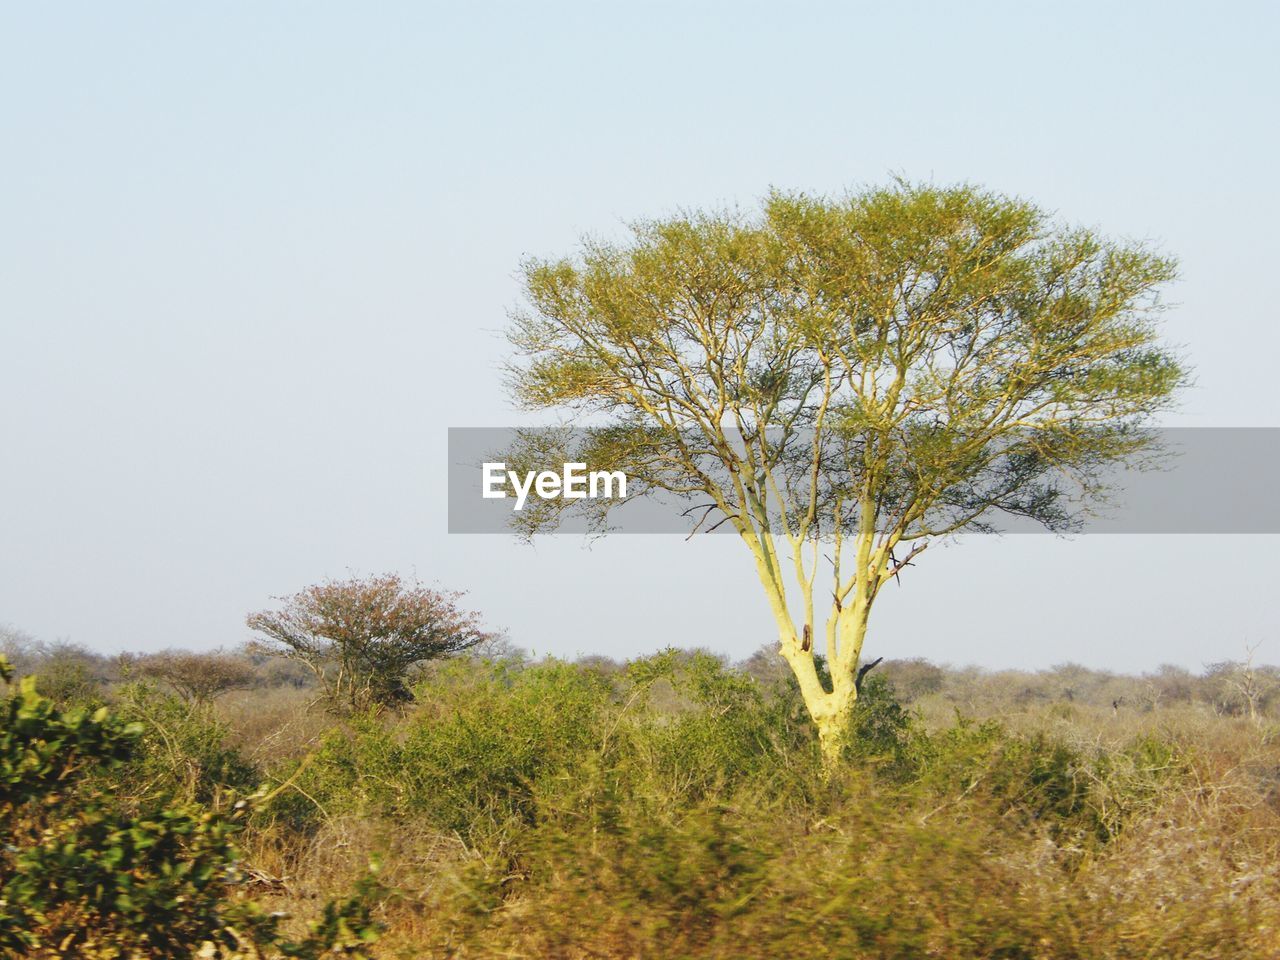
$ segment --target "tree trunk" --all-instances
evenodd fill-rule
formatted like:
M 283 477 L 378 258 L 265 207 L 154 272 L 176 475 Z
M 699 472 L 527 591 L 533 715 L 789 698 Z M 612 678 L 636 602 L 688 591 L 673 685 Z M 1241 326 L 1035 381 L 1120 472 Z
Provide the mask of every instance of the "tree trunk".
M 837 715 L 826 716 L 821 719 L 813 718 L 817 729 L 824 773 L 829 777 L 839 765 L 842 751 L 846 740 L 848 721 L 848 713 L 842 718 Z
M 741 528 L 740 533 L 750 549 L 779 631 L 780 653 L 789 665 L 798 684 L 801 696 L 818 733 L 823 766 L 829 776 L 838 766 L 858 692 L 857 669 L 865 636 L 873 593 L 864 587 L 851 605 L 842 609 L 837 601 L 834 619 L 828 621 L 828 658 L 832 687 L 830 691 L 825 688 L 818 674 L 815 656 L 811 595 L 809 616 L 798 631 L 787 604 L 774 556 L 748 528 Z M 865 571 L 868 567 L 867 546 L 859 549 L 859 565 Z
M 847 741 L 851 717 L 856 703 L 857 692 L 853 684 L 836 680 L 833 691 L 812 702 L 806 697 L 806 703 L 818 734 L 820 750 L 825 773 L 830 776 L 839 765 L 842 751 Z

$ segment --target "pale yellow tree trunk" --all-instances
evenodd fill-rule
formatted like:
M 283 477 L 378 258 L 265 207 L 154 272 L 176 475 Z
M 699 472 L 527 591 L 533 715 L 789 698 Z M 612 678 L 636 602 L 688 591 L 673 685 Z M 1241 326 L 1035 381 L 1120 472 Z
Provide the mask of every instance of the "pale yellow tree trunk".
M 856 692 L 843 696 L 833 691 L 825 696 L 825 702 L 817 705 L 808 705 L 812 719 L 817 730 L 824 768 L 829 774 L 837 766 L 847 738 L 850 719 L 856 700 Z
M 842 612 L 837 618 L 837 629 L 831 632 L 840 638 L 835 651 L 828 650 L 828 664 L 831 675 L 832 689 L 825 688 L 818 674 L 812 649 L 805 649 L 794 627 L 789 620 L 781 627 L 780 652 L 796 677 L 802 698 L 817 731 L 824 764 L 829 773 L 837 764 L 849 730 L 850 721 L 858 696 L 856 677 L 867 620 L 867 609 L 860 606 Z
M 836 605 L 827 624 L 827 660 L 833 687 L 828 691 L 819 677 L 815 661 L 812 595 L 805 592 L 805 619 L 798 630 L 787 604 L 786 593 L 773 549 L 765 538 L 743 530 L 743 537 L 750 549 L 779 631 L 780 651 L 796 678 L 803 701 L 817 730 L 824 765 L 829 774 L 838 763 L 858 695 L 856 677 L 874 592 L 864 587 L 856 591 L 851 588 L 846 594 L 851 602 L 846 606 Z M 869 537 L 865 537 L 858 553 L 859 568 L 867 580 L 883 575 L 883 558 L 871 559 Z

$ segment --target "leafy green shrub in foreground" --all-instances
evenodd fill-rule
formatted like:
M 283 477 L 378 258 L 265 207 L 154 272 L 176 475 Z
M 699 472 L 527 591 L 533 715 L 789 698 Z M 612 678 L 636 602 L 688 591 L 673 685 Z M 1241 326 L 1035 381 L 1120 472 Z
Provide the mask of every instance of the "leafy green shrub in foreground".
M 131 815 L 125 812 L 105 784 L 89 777 L 120 769 L 138 747 L 142 724 L 123 722 L 105 708 L 61 710 L 38 692 L 36 678 L 28 677 L 0 705 L 0 869 L 0 953 L 18 955 L 100 958 L 128 957 L 189 958 L 198 944 L 211 944 L 216 957 L 237 954 L 317 957 L 329 950 L 360 957 L 375 931 L 361 900 L 330 906 L 309 937 L 294 943 L 280 937 L 277 917 L 264 914 L 250 901 L 234 896 L 233 886 L 240 878 L 232 836 L 239 830 L 243 802 L 227 817 L 194 805 L 163 805 Z M 0 678 L 10 679 L 9 667 L 0 659 Z

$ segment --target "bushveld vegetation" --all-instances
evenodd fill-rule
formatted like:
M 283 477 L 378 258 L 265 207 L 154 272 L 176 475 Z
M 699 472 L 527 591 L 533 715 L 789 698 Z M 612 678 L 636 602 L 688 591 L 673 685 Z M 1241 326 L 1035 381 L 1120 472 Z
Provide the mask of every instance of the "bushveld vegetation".
M 12 955 L 153 957 L 222 954 L 323 956 L 329 950 L 386 957 L 675 958 L 875 957 L 1016 958 L 1277 957 L 1280 942 L 1280 671 L 1227 662 L 1194 673 L 1169 666 L 1137 678 L 1066 665 L 1038 673 L 948 668 L 920 661 L 887 661 L 867 675 L 838 767 L 825 765 L 794 678 L 772 649 L 734 666 L 704 651 L 669 651 L 632 661 L 531 659 L 495 640 L 451 659 L 421 662 L 403 677 L 412 699 L 329 708 L 312 672 L 259 651 L 104 658 L 68 645 L 48 647 L 11 636 L 6 653 L 21 676 L 10 681 L 4 706 L 0 948 Z

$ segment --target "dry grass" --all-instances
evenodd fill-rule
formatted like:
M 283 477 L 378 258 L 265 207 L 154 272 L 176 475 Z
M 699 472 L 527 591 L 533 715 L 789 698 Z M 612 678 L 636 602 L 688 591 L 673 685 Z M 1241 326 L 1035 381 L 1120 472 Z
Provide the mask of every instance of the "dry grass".
M 213 759 L 232 753 L 259 781 L 281 789 L 240 838 L 259 900 L 289 914 L 297 932 L 379 863 L 376 916 L 387 928 L 377 953 L 386 957 L 762 960 L 783 956 L 968 960 L 1276 960 L 1280 952 L 1280 703 L 1269 701 L 1251 718 L 1218 668 L 1199 679 L 1170 670 L 1143 678 L 1119 677 L 1067 665 L 1041 674 L 942 669 L 918 663 L 884 665 L 907 707 L 867 696 L 863 745 L 831 780 L 821 776 L 803 711 L 767 659 L 755 658 L 743 672 L 690 655 L 639 695 L 621 665 L 459 661 L 424 671 L 417 704 L 398 712 L 340 718 L 312 704 L 314 690 L 261 685 L 220 695 L 208 714 L 150 700 L 175 744 L 146 759 L 135 780 L 154 793 L 170 778 L 176 794 L 224 797 Z
M 582 803 L 548 799 L 531 823 L 490 822 L 488 831 L 469 838 L 422 817 L 375 804 L 320 813 L 305 838 L 277 825 L 250 838 L 250 857 L 268 873 L 285 878 L 287 893 L 271 902 L 305 919 L 325 897 L 351 886 L 376 854 L 389 895 L 379 906 L 385 956 L 577 958 L 684 957 L 743 960 L 799 954 L 822 957 L 1194 958 L 1212 960 L 1280 957 L 1280 744 L 1274 725 L 1223 715 L 1197 703 L 1119 709 L 1078 700 L 1003 699 L 987 693 L 976 716 L 1001 719 L 1008 737 L 1023 741 L 1040 735 L 1107 764 L 1077 771 L 1104 816 L 1123 826 L 1101 844 L 999 805 L 983 784 L 941 795 L 862 773 L 806 800 L 759 799 L 728 789 L 700 800 L 679 797 L 676 785 L 644 781 L 652 796 L 614 798 L 615 811 L 601 819 L 599 794 L 558 785 Z M 255 710 L 253 697 L 221 704 L 237 728 L 237 743 L 278 743 L 259 755 L 286 764 L 332 720 L 298 711 L 291 700 Z M 1142 792 L 1153 773 L 1124 751 L 1147 738 L 1170 746 L 1178 765 L 1156 794 Z M 921 728 L 938 736 L 955 725 L 956 704 L 945 689 L 915 701 Z M 412 740 L 413 713 L 382 724 L 398 743 Z M 416 715 L 445 718 L 453 707 L 439 700 Z M 663 709 L 689 710 L 663 686 Z M 503 727 L 497 736 L 519 738 L 522 731 Z

